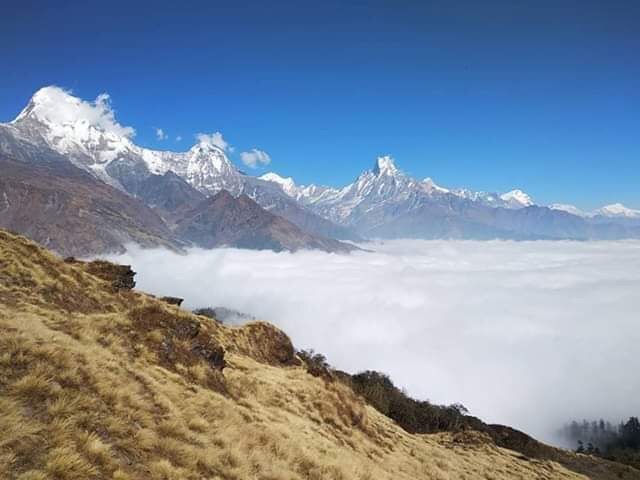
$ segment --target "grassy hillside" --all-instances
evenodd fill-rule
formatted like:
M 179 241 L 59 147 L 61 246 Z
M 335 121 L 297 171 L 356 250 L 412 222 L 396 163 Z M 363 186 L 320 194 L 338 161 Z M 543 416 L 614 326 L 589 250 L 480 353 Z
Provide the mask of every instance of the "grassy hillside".
M 0 230 L 0 478 L 25 480 L 126 479 L 362 479 L 519 479 L 640 478 L 635 470 L 581 455 L 566 453 L 587 477 L 551 460 L 537 460 L 496 446 L 487 434 L 471 431 L 422 435 L 408 433 L 366 403 L 342 382 L 310 375 L 296 356 L 288 337 L 271 325 L 257 321 L 235 329 L 186 312 L 144 293 L 120 288 L 109 279 L 110 267 L 101 263 L 65 262 L 21 237 Z

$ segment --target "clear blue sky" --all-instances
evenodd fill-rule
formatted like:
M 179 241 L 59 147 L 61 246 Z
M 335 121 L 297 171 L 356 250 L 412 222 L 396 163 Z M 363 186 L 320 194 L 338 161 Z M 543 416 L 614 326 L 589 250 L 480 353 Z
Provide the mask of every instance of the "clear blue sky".
M 236 149 L 233 159 L 238 164 L 237 152 L 256 146 L 272 156 L 271 169 L 305 183 L 345 184 L 371 165 L 376 155 L 390 153 L 400 168 L 417 177 L 431 176 L 442 185 L 500 191 L 520 186 L 541 202 L 566 202 L 589 208 L 617 201 L 640 209 L 640 2 L 635 0 L 475 1 L 324 1 L 136 2 L 5 2 L 0 17 L 0 121 L 12 120 L 38 87 L 55 83 L 88 100 L 108 91 L 121 123 L 136 128 L 138 143 L 155 148 L 188 149 L 196 133 L 220 130 Z M 171 138 L 161 142 L 155 138 L 154 127 L 161 127 Z

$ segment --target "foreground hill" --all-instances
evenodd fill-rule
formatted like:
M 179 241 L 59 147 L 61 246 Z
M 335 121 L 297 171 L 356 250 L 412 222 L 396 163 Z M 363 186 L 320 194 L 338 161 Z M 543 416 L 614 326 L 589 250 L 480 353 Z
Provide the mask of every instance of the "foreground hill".
M 308 374 L 285 334 L 268 324 L 255 321 L 232 329 L 205 317 L 193 315 L 146 294 L 131 290 L 131 272 L 104 262 L 63 261 L 24 238 L 0 230 L 0 478 L 25 480 L 136 479 L 437 479 L 456 478 L 529 479 L 640 478 L 636 470 L 565 451 L 562 464 L 497 447 L 487 434 L 471 431 L 425 435 L 409 433 L 370 406 L 343 382 Z

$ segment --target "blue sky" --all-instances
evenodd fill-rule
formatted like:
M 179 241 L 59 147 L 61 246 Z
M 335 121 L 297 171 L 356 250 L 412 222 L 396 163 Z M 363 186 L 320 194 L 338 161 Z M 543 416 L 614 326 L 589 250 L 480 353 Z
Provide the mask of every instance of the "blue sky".
M 256 147 L 267 151 L 273 160 L 270 168 L 303 183 L 347 184 L 381 154 L 392 154 L 400 168 L 417 177 L 430 176 L 445 186 L 501 191 L 519 186 L 541 203 L 562 202 L 590 208 L 617 201 L 640 209 L 640 1 L 535 1 L 327 1 L 319 2 L 85 2 L 12 2 L 4 6 L 0 22 L 0 120 L 13 119 L 37 88 L 51 83 L 69 89 L 86 100 L 108 91 L 120 122 L 137 130 L 136 142 L 155 148 L 186 150 L 199 132 L 221 131 L 235 149 L 232 159 L 239 164 L 238 152 Z M 170 136 L 159 142 L 154 132 L 159 126 Z

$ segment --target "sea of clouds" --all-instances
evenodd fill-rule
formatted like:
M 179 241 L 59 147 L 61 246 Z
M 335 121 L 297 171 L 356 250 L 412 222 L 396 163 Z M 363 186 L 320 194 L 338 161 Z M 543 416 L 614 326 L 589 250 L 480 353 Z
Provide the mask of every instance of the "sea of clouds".
M 567 420 L 602 417 L 615 421 L 639 414 L 640 374 L 640 242 L 533 242 L 415 241 L 401 240 L 365 245 L 373 251 L 339 255 L 308 251 L 293 254 L 232 249 L 192 250 L 186 256 L 162 250 L 134 249 L 112 260 L 132 264 L 137 273 L 138 288 L 152 293 L 185 297 L 185 307 L 224 306 L 267 320 L 282 328 L 299 348 L 312 348 L 326 355 L 333 366 L 351 372 L 369 369 L 383 371 L 412 396 L 444 404 L 459 402 L 485 421 L 511 425 L 554 443 L 556 430 Z

